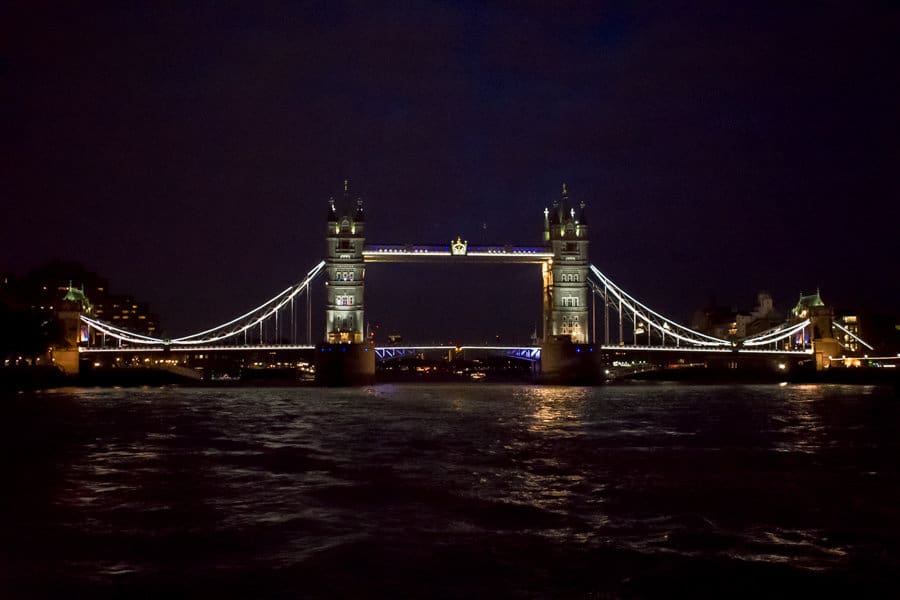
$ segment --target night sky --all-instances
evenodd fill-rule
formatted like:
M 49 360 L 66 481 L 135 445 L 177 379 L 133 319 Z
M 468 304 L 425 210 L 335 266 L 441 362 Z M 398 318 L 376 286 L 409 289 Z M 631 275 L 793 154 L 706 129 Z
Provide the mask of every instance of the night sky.
M 155 2 L 65 3 L 5 2 L 0 10 L 0 270 L 22 273 L 55 256 L 79 261 L 109 279 L 114 292 L 129 292 L 150 303 L 170 336 L 221 322 L 273 295 L 302 276 L 324 256 L 325 207 L 347 177 L 366 203 L 369 243 L 445 243 L 458 234 L 473 242 L 538 244 L 544 210 L 566 181 L 574 200 L 587 202 L 592 262 L 631 293 L 660 312 L 685 321 L 714 294 L 718 303 L 752 309 L 757 290 L 770 290 L 783 310 L 820 285 L 825 301 L 842 307 L 900 314 L 898 225 L 900 221 L 900 10 L 895 2 L 781 2 L 557 3 L 424 3 L 262 3 L 194 2 L 174 9 Z M 526 340 L 540 318 L 540 279 L 538 267 L 372 265 L 367 274 L 367 320 L 412 341 Z M 324 321 L 320 299 L 313 315 L 319 331 Z

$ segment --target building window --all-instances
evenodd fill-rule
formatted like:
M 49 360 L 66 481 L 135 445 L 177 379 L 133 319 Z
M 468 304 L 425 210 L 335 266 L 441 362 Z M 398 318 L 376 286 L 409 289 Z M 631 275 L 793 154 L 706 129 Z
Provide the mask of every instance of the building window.
M 336 298 L 336 304 L 339 306 L 353 306 L 353 299 L 354 299 L 352 295 L 337 295 Z
M 567 316 L 569 315 L 563 317 L 562 324 L 562 334 L 580 334 L 580 322 L 578 316 Z
M 579 301 L 578 297 L 570 296 L 568 297 L 562 297 L 562 307 L 579 307 Z

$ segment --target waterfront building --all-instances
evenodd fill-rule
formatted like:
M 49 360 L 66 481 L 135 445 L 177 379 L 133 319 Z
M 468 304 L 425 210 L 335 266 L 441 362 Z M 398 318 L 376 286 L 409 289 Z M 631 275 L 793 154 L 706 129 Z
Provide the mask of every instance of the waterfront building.
M 715 306 L 713 301 L 709 307 L 696 311 L 692 320 L 692 327 L 696 330 L 720 338 L 742 338 L 760 333 L 776 325 L 782 321 L 782 314 L 776 309 L 772 295 L 764 290 L 757 293 L 757 302 L 754 308 L 750 310 L 736 310 L 732 307 L 722 306 Z
M 54 261 L 26 275 L 15 283 L 17 294 L 25 304 L 35 311 L 52 312 L 60 310 L 62 301 L 73 289 L 81 292 L 91 305 L 91 314 L 96 318 L 140 334 L 155 336 L 159 334 L 159 320 L 156 314 L 152 312 L 148 304 L 140 301 L 130 294 L 111 294 L 108 280 L 74 262 Z

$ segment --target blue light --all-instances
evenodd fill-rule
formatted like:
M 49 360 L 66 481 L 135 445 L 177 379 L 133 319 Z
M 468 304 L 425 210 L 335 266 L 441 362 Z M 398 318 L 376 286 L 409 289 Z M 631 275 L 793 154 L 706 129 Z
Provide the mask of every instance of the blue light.
M 346 347 L 342 347 L 342 352 L 346 352 L 347 351 Z
M 576 353 L 580 353 L 581 352 L 581 348 L 579 347 L 580 348 L 576 348 Z

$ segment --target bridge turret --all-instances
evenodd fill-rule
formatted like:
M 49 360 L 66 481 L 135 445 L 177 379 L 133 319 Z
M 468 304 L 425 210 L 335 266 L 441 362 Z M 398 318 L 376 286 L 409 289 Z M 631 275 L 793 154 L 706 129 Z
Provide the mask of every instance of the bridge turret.
M 797 305 L 790 311 L 795 320 L 810 319 L 809 331 L 801 333 L 801 342 L 807 341 L 811 344 L 815 358 L 817 371 L 830 366 L 830 356 L 840 356 L 843 352 L 834 330 L 834 312 L 832 307 L 826 306 L 821 297 L 819 288 L 814 295 L 805 295 L 801 293 Z
M 364 281 L 365 273 L 363 260 L 364 224 L 362 200 L 358 199 L 354 207 L 350 199 L 349 181 L 345 181 L 342 206 L 336 207 L 332 198 L 327 233 L 326 272 L 327 276 L 326 342 L 334 344 L 345 343 L 362 343 L 364 339 Z
M 585 202 L 580 203 L 579 211 L 570 204 L 567 187 L 563 184 L 561 197 L 553 203 L 552 210 L 545 209 L 545 242 L 549 243 L 554 258 L 544 270 L 544 336 L 546 341 L 556 336 L 568 336 L 574 343 L 589 343 L 588 326 L 588 229 L 585 220 Z

